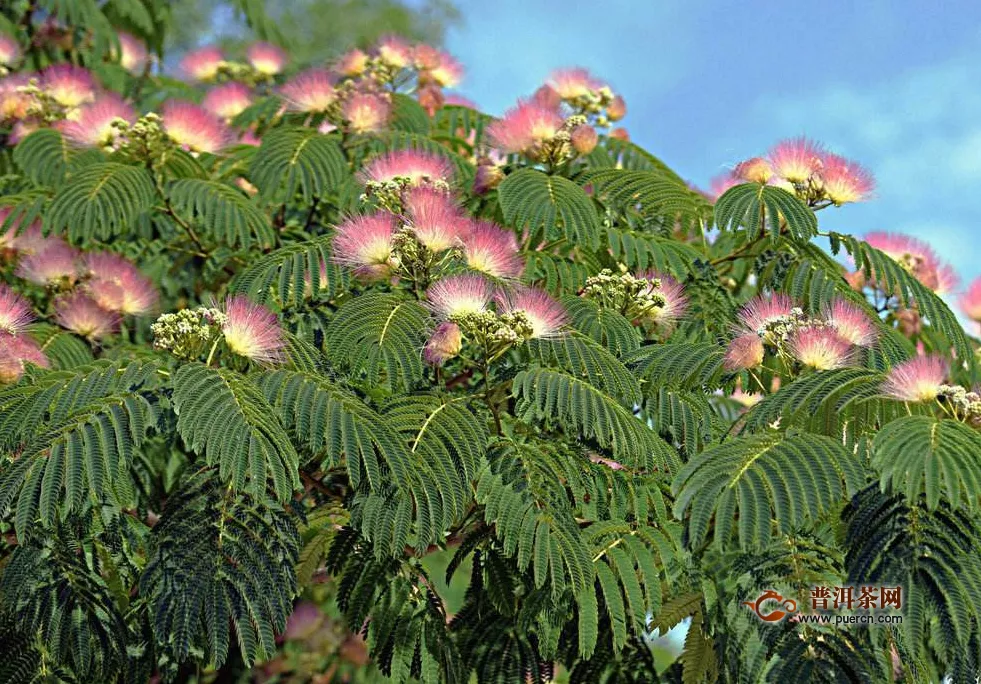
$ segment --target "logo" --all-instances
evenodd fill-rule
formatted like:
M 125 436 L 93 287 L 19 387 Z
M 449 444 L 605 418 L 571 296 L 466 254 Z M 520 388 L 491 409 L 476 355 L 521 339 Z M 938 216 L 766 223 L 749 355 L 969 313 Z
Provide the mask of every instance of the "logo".
M 797 605 L 795 601 L 791 599 L 786 599 L 774 590 L 768 590 L 763 593 L 754 601 L 741 602 L 742 604 L 750 608 L 757 616 L 761 620 L 767 622 L 778 622 L 788 615 L 797 611 Z M 764 604 L 772 601 L 775 602 L 780 606 L 765 613 Z

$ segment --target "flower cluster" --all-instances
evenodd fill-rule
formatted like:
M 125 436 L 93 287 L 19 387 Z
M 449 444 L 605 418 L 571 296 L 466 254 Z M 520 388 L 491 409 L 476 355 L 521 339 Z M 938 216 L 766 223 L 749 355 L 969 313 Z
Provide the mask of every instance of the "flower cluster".
M 199 307 L 195 309 L 184 309 L 175 313 L 163 313 L 151 326 L 154 348 L 169 350 L 177 357 L 187 360 L 196 360 L 221 333 L 222 328 L 227 322 L 227 316 L 217 308 Z
M 726 350 L 724 365 L 729 370 L 744 370 L 759 367 L 768 353 L 786 362 L 815 370 L 829 370 L 855 364 L 860 349 L 873 345 L 877 338 L 877 329 L 871 318 L 858 306 L 843 300 L 836 300 L 817 317 L 809 316 L 786 295 L 775 294 L 768 296 L 758 296 L 746 304 L 739 314 L 734 337 Z
M 606 268 L 596 276 L 588 278 L 581 293 L 582 297 L 596 301 L 605 308 L 614 310 L 631 320 L 655 324 L 662 327 L 669 327 L 683 315 L 687 307 L 687 299 L 680 283 L 669 276 L 650 271 L 637 276 L 630 274 L 625 266 L 621 265 L 618 274 Z
M 208 83 L 224 81 L 235 81 L 254 86 L 269 82 L 284 70 L 288 62 L 288 55 L 278 46 L 263 42 L 250 45 L 247 49 L 245 61 L 228 59 L 221 49 L 215 46 L 205 46 L 187 53 L 180 62 L 180 70 L 193 81 Z
M 929 245 L 915 238 L 901 234 L 882 232 L 871 232 L 864 235 L 864 240 L 871 246 L 881 251 L 894 260 L 926 287 L 938 293 L 950 292 L 957 286 L 957 277 L 954 269 L 939 258 Z M 885 292 L 885 286 L 874 279 L 868 280 L 860 270 L 849 275 L 849 282 L 859 291 L 868 285 Z
M 7 286 L 0 282 L 0 384 L 15 382 L 23 375 L 26 363 L 48 368 L 48 360 L 38 345 L 26 332 L 26 328 L 34 319 L 34 314 L 28 302 L 22 297 Z
M 718 196 L 734 185 L 747 182 L 767 184 L 783 188 L 795 194 L 811 206 L 819 207 L 857 202 L 869 199 L 874 189 L 875 183 L 871 173 L 855 162 L 826 150 L 820 145 L 804 137 L 780 141 L 765 156 L 752 158 L 739 163 L 728 173 L 713 180 L 712 185 L 713 193 Z

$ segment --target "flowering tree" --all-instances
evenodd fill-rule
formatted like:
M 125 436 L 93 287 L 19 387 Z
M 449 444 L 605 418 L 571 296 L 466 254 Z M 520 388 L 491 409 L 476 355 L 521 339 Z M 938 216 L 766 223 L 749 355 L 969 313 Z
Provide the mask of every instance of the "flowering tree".
M 391 37 L 329 65 L 296 71 L 282 47 L 258 42 L 240 56 L 205 47 L 183 57 L 181 82 L 153 68 L 169 21 L 166 2 L 11 2 L 0 25 L 2 141 L 0 343 L 0 680 L 133 681 L 276 675 L 303 679 L 292 643 L 326 654 L 310 666 L 322 676 L 461 682 L 547 680 L 560 670 L 576 681 L 973 681 L 981 666 L 981 398 L 975 393 L 976 347 L 937 293 L 954 286 L 953 275 L 927 246 L 904 236 L 871 232 L 863 239 L 819 229 L 818 212 L 869 198 L 874 183 L 863 168 L 806 139 L 789 140 L 738 166 L 705 195 L 612 126 L 627 114 L 624 101 L 582 68 L 562 70 L 498 119 L 445 91 L 461 79 L 460 63 L 439 50 Z M 904 623 L 854 629 L 804 619 L 834 596 L 875 585 L 902 615 Z M 679 661 L 658 672 L 648 638 L 689 621 Z M 452 577 L 466 586 L 462 605 L 449 609 L 445 588 Z M 977 284 L 963 300 L 966 315 L 981 318 Z M 787 610 L 761 613 L 760 602 L 776 597 Z

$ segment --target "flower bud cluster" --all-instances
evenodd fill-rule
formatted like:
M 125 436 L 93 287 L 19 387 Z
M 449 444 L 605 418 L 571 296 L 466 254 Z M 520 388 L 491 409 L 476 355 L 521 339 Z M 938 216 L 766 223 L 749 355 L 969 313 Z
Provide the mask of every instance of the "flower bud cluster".
M 175 143 L 163 128 L 161 116 L 151 111 L 131 125 L 122 120 L 113 121 L 113 128 L 118 132 L 116 144 L 119 150 L 124 152 L 139 160 L 149 162 L 154 166 L 161 164 L 168 154 L 175 149 Z
M 419 180 L 406 176 L 397 176 L 382 180 L 366 180 L 365 185 L 365 191 L 358 199 L 364 204 L 373 198 L 380 207 L 396 215 L 404 213 L 404 206 L 405 192 L 412 187 L 427 186 L 445 193 L 451 192 L 451 186 L 442 178 L 433 178 L 424 175 Z
M 942 384 L 938 393 L 938 398 L 952 408 L 956 415 L 977 427 L 981 427 L 981 395 L 974 391 L 969 391 L 962 386 Z
M 619 274 L 605 268 L 596 276 L 588 278 L 581 294 L 585 298 L 595 301 L 605 308 L 616 310 L 629 319 L 633 320 L 653 317 L 659 309 L 663 308 L 667 303 L 666 297 L 660 292 L 661 283 L 659 279 L 639 278 L 627 272 L 626 267 L 621 265 Z
M 486 349 L 488 360 L 498 358 L 509 349 L 520 345 L 533 337 L 534 331 L 531 321 L 525 312 L 518 310 L 500 313 L 489 310 L 470 312 L 456 316 L 451 316 L 450 320 L 458 325 L 464 337 L 477 345 Z
M 227 322 L 227 316 L 219 310 L 214 308 L 199 307 L 194 309 L 184 309 L 175 313 L 163 313 L 151 327 L 155 348 L 169 350 L 177 357 L 186 360 L 196 359 L 204 352 L 208 345 L 218 338 Z

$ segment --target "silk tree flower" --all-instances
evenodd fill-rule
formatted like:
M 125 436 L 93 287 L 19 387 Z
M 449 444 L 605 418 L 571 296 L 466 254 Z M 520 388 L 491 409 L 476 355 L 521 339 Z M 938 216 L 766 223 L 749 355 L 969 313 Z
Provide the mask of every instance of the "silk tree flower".
M 445 193 L 430 187 L 417 187 L 410 190 L 406 195 L 404 203 L 406 215 L 413 231 L 420 242 L 433 252 L 441 252 L 453 246 L 459 237 L 467 232 L 469 228 L 468 218 L 464 215 L 456 202 Z
M 903 402 L 927 402 L 936 399 L 941 391 L 949 372 L 948 364 L 943 358 L 936 356 L 919 356 L 894 366 L 890 370 L 882 386 L 882 390 L 885 395 Z
M 72 284 L 77 280 L 79 252 L 63 241 L 55 240 L 36 253 L 24 256 L 19 262 L 16 271 L 16 275 L 34 284 L 42 286 Z
M 129 33 L 120 31 L 117 35 L 120 45 L 119 62 L 122 67 L 133 74 L 139 74 L 145 69 L 148 59 L 148 53 L 145 44 L 139 39 Z
M 0 382 L 5 384 L 16 382 L 24 374 L 25 364 L 32 364 L 42 368 L 49 368 L 49 362 L 44 353 L 33 339 L 25 335 L 11 335 L 7 333 L 0 332 Z
M 49 66 L 41 72 L 40 88 L 60 105 L 67 109 L 72 110 L 95 99 L 97 86 L 94 76 L 85 68 L 65 63 Z
M 657 280 L 661 285 L 657 288 L 650 287 L 650 292 L 659 294 L 665 298 L 665 305 L 651 310 L 648 318 L 658 325 L 669 326 L 678 321 L 685 313 L 688 307 L 688 298 L 685 294 L 683 285 L 671 276 L 654 271 L 649 271 L 639 276 L 649 281 Z
M 723 361 L 724 369 L 731 371 L 746 370 L 757 367 L 763 362 L 764 354 L 764 347 L 761 338 L 755 333 L 751 332 L 740 335 L 731 340 L 726 349 Z
M 388 123 L 392 112 L 391 102 L 388 98 L 380 94 L 370 93 L 355 93 L 347 98 L 343 103 L 341 109 L 341 115 L 351 132 L 361 134 L 378 132 L 384 130 Z
M 0 34 L 0 66 L 12 67 L 16 65 L 20 60 L 22 53 L 19 43 L 13 38 L 4 34 Z
M 300 73 L 288 80 L 280 89 L 280 95 L 286 100 L 289 110 L 306 113 L 322 113 L 327 111 L 337 102 L 338 96 L 334 75 L 325 69 L 311 68 Z
M 769 152 L 767 158 L 775 174 L 792 183 L 802 183 L 807 181 L 822 169 L 822 161 L 825 156 L 823 148 L 816 143 L 804 137 L 799 137 L 778 142 Z
M 117 331 L 121 320 L 119 314 L 102 308 L 94 299 L 82 292 L 76 292 L 58 297 L 54 300 L 55 320 L 60 326 L 90 340 L 99 340 L 112 335 Z
M 469 267 L 497 279 L 519 278 L 524 270 L 524 263 L 519 254 L 519 247 L 513 233 L 489 221 L 473 220 L 466 234 L 460 239 L 464 258 Z
M 229 82 L 210 89 L 202 101 L 203 108 L 213 114 L 225 120 L 231 120 L 252 104 L 252 91 L 242 83 L 234 82 Z
M 420 43 L 415 46 L 413 50 L 413 62 L 416 67 L 421 70 L 433 69 L 439 65 L 441 52 L 436 48 L 428 44 Z
M 356 275 L 370 279 L 385 278 L 391 274 L 393 254 L 393 238 L 396 231 L 396 218 L 390 214 L 379 212 L 371 215 L 350 217 L 337 226 L 333 244 L 333 262 L 352 269 Z
M 533 153 L 545 142 L 553 138 L 563 126 L 565 120 L 555 111 L 531 102 L 520 102 L 517 106 L 505 112 L 504 117 L 488 126 L 487 135 L 494 146 L 507 153 Z
M 735 179 L 742 181 L 765 184 L 772 178 L 774 174 L 773 169 L 768 161 L 761 157 L 754 157 L 747 160 L 740 162 L 733 170 L 732 174 Z
M 360 49 L 353 49 L 342 55 L 337 61 L 334 66 L 335 70 L 343 76 L 350 77 L 357 77 L 364 73 L 367 67 L 368 61 L 368 55 Z
M 413 59 L 413 51 L 411 46 L 401 38 L 393 35 L 381 37 L 376 48 L 379 59 L 387 66 L 397 69 L 405 68 L 411 64 Z
M 288 61 L 288 57 L 285 51 L 279 47 L 267 42 L 257 42 L 249 46 L 246 53 L 247 59 L 251 66 L 259 73 L 268 76 L 274 76 L 282 72 Z
M 114 124 L 117 120 L 132 124 L 136 119 L 136 111 L 116 94 L 108 94 L 102 96 L 94 102 L 80 107 L 73 119 L 58 122 L 57 128 L 72 144 L 82 147 L 90 147 L 103 148 L 112 147 L 119 137 L 121 132 Z
M 910 236 L 885 232 L 872 232 L 865 235 L 863 239 L 871 246 L 881 251 L 904 267 L 912 275 L 928 288 L 938 293 L 946 293 L 957 286 L 957 276 L 953 269 L 941 261 L 934 251 L 924 242 Z
M 180 62 L 180 70 L 191 79 L 197 81 L 209 81 L 216 77 L 220 67 L 225 60 L 224 53 L 216 46 L 205 46 L 187 53 Z
M 572 131 L 570 136 L 572 145 L 576 152 L 583 156 L 593 151 L 599 142 L 599 137 L 597 131 L 591 126 L 589 124 L 576 126 Z
M 415 150 L 395 150 L 371 159 L 360 175 L 361 182 L 372 181 L 378 183 L 385 183 L 400 178 L 408 179 L 410 186 L 416 186 L 439 181 L 448 182 L 452 180 L 452 168 L 448 160 L 443 156 Z
M 426 296 L 429 308 L 441 320 L 487 311 L 494 296 L 494 286 L 482 276 L 474 274 L 463 274 L 446 277 L 433 284 L 427 289 Z
M 15 335 L 22 333 L 24 328 L 35 319 L 30 305 L 26 299 L 6 285 L 0 283 L 0 334 Z
M 563 329 L 569 320 L 563 305 L 542 289 L 527 287 L 519 287 L 512 291 L 499 290 L 495 297 L 498 313 L 503 314 L 521 312 L 528 318 L 532 328 L 531 338 L 535 339 L 560 337 L 563 333 Z
M 753 298 L 741 309 L 737 317 L 738 326 L 747 332 L 761 334 L 768 324 L 784 317 L 792 314 L 796 306 L 789 296 L 779 293 L 769 295 L 761 295 Z
M 192 152 L 216 153 L 225 147 L 231 139 L 231 132 L 220 118 L 194 103 L 183 101 L 169 101 L 164 104 L 162 112 L 163 129 L 175 143 Z
M 820 172 L 820 177 L 824 193 L 835 205 L 839 206 L 846 203 L 859 202 L 869 198 L 875 187 L 875 182 L 871 173 L 860 165 L 836 154 L 825 154 L 822 160 L 822 166 Z
M 461 82 L 464 70 L 462 65 L 448 53 L 442 52 L 438 52 L 438 63 L 433 67 L 426 69 L 424 73 L 425 77 L 442 87 L 447 87 L 451 88 L 456 86 Z
M 16 232 L 19 228 L 19 222 L 11 226 L 6 234 L 7 246 L 22 256 L 36 254 L 57 243 L 66 244 L 62 239 L 56 236 L 44 236 L 40 221 L 35 221 L 17 235 Z M 10 208 L 0 209 L 0 222 L 4 221 L 9 214 Z
M 589 96 L 605 86 L 603 82 L 596 78 L 585 68 L 576 67 L 556 70 L 548 77 L 547 85 L 558 94 L 562 100 L 573 100 Z
M 846 367 L 854 361 L 855 355 L 855 347 L 835 330 L 829 327 L 821 327 L 807 326 L 796 330 L 790 334 L 788 341 L 788 348 L 792 356 L 803 365 L 816 370 L 830 370 Z
M 227 318 L 222 330 L 225 342 L 230 350 L 235 354 L 263 364 L 274 364 L 284 360 L 286 344 L 277 316 L 264 306 L 252 302 L 244 296 L 233 296 L 226 300 L 224 311 Z
M 87 285 L 88 291 L 99 304 L 108 310 L 129 315 L 141 315 L 151 312 L 157 304 L 158 294 L 151 280 L 143 275 L 131 262 L 116 254 L 109 252 L 92 252 L 83 256 L 84 271 L 91 279 Z
M 709 199 L 716 200 L 724 194 L 729 189 L 743 182 L 743 180 L 737 177 L 732 172 L 728 172 L 715 177 L 710 181 L 709 192 Z
M 875 343 L 878 336 L 878 331 L 875 325 L 866 312 L 859 307 L 845 300 L 837 299 L 823 311 L 823 319 L 836 331 L 838 335 L 852 344 L 861 347 L 868 347 Z
M 435 366 L 439 366 L 458 355 L 462 348 L 462 332 L 458 325 L 450 321 L 444 321 L 438 325 L 426 343 L 423 352 L 423 357 L 426 362 Z
M 627 111 L 627 107 L 624 98 L 619 95 L 615 95 L 613 99 L 606 109 L 608 119 L 614 122 L 618 121 L 625 117 Z
M 0 78 L 0 121 L 18 121 L 26 117 L 33 101 L 32 97 L 20 89 L 29 84 L 31 76 L 27 74 L 19 73 Z
M 965 293 L 959 298 L 958 302 L 962 312 L 970 319 L 976 322 L 981 322 L 981 276 L 970 284 Z
M 533 94 L 530 99 L 531 102 L 540 107 L 558 113 L 563 102 L 561 96 L 551 87 L 547 84 L 542 84 Z

